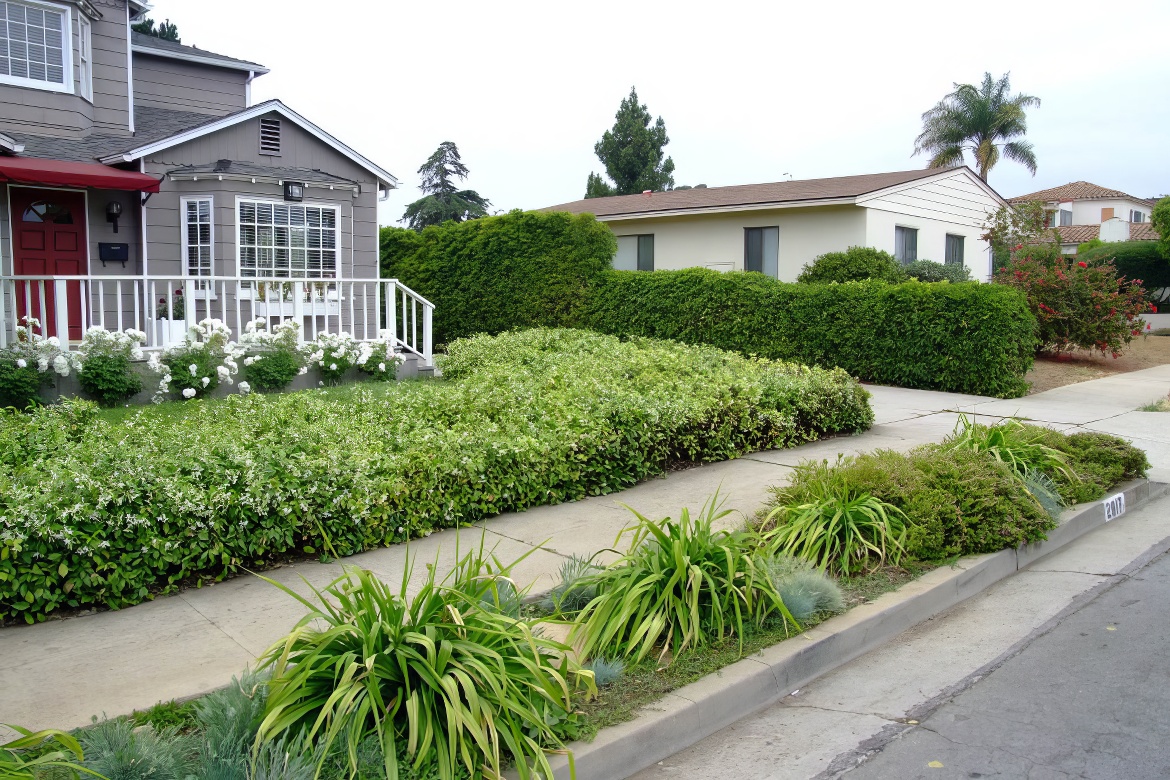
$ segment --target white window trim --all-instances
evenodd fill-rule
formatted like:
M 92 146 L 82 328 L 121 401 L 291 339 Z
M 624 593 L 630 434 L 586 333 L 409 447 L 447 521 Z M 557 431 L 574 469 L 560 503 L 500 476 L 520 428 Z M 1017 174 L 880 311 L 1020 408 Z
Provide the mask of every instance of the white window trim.
M 79 70 L 78 75 L 80 96 L 93 104 L 93 60 L 92 37 L 92 23 L 84 14 L 78 13 L 78 36 L 77 45 Z M 88 49 L 88 57 L 86 53 Z
M 73 74 L 73 25 L 72 10 L 70 6 L 33 0 L 9 0 L 20 5 L 37 7 L 64 14 L 63 33 L 63 64 L 64 84 L 57 84 L 52 82 L 0 74 L 0 83 L 46 91 L 75 94 L 75 80 Z
M 206 288 L 196 290 L 197 296 L 201 299 L 215 299 L 214 289 L 216 253 L 215 232 L 215 207 L 214 196 L 207 195 L 180 197 L 181 258 L 183 277 L 209 283 Z M 210 202 L 210 276 L 195 275 L 190 273 L 187 208 L 187 203 L 205 201 Z
M 336 256 L 336 263 L 334 281 L 343 278 L 342 251 L 344 240 L 344 232 L 341 221 L 343 216 L 341 205 L 336 203 L 318 202 L 309 201 L 290 203 L 281 199 L 259 196 L 236 195 L 233 215 L 236 252 L 236 275 L 242 285 L 247 283 L 242 273 L 242 243 L 240 239 L 241 222 L 239 216 L 240 202 L 265 203 L 277 205 L 290 205 L 329 209 L 335 212 L 335 229 L 337 233 L 337 243 L 334 249 Z M 287 280 L 289 277 L 269 277 L 258 276 L 246 278 L 249 281 L 276 281 Z M 298 277 L 312 281 L 331 281 L 327 278 L 315 279 L 308 277 Z

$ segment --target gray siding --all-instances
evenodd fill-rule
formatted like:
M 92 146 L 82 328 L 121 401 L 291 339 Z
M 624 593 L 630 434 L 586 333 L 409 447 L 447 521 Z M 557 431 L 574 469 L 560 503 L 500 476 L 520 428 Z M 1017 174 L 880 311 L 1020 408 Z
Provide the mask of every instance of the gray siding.
M 241 71 L 186 62 L 135 52 L 133 64 L 135 105 L 218 115 L 224 115 L 246 107 L 246 84 L 248 74 Z
M 342 276 L 378 277 L 377 186 L 374 175 L 282 117 L 282 154 L 277 157 L 259 154 L 259 117 L 232 127 L 159 152 L 147 160 L 146 172 L 157 176 L 182 165 L 203 165 L 223 158 L 277 166 L 316 169 L 361 182 L 361 194 L 355 199 L 348 188 L 308 187 L 304 201 L 339 205 L 341 217 L 339 271 Z M 236 275 L 236 234 L 235 195 L 251 195 L 282 201 L 283 193 L 278 185 L 226 180 L 222 181 L 165 181 L 161 191 L 148 202 L 148 262 L 151 275 L 181 271 L 179 233 L 179 199 L 184 194 L 211 193 L 215 201 L 216 273 L 227 275 Z
M 80 137 L 95 127 L 107 131 L 128 131 L 129 111 L 127 76 L 127 60 L 128 40 L 126 10 L 124 0 L 111 0 L 100 6 L 104 18 L 91 21 L 93 103 L 81 97 L 78 39 L 78 8 L 72 7 L 71 37 L 73 48 L 73 93 L 61 93 L 0 83 L 0 129 L 64 137 Z

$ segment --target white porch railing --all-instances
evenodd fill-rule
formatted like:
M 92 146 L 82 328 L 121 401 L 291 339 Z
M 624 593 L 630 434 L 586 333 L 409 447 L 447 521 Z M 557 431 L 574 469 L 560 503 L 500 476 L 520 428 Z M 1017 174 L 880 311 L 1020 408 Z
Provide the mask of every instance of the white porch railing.
M 11 276 L 0 278 L 0 348 L 13 340 L 20 318 L 33 315 L 43 323 L 44 336 L 57 335 L 63 343 L 76 343 L 88 327 L 99 326 L 109 330 L 137 329 L 147 333 L 149 348 L 162 348 L 182 340 L 188 328 L 206 317 L 222 320 L 238 339 L 248 321 L 261 317 L 274 325 L 291 319 L 301 323 L 302 339 L 314 340 L 319 334 L 348 332 L 360 341 L 375 340 L 381 330 L 391 331 L 399 349 L 419 356 L 429 366 L 432 362 L 432 330 L 433 304 L 395 279 L 309 278 L 258 279 L 247 277 L 158 277 L 92 276 Z

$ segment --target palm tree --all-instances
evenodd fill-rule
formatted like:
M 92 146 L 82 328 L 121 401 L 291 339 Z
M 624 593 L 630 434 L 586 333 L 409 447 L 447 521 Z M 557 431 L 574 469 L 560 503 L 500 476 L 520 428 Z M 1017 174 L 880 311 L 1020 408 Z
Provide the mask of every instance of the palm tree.
M 1024 94 L 1010 95 L 1009 74 L 1005 73 L 997 82 L 986 73 L 981 85 L 955 84 L 955 91 L 947 95 L 933 108 L 923 114 L 923 130 L 916 140 L 914 154 L 926 153 L 932 155 L 927 167 L 939 168 L 963 165 L 966 150 L 972 151 L 978 174 L 984 181 L 1002 155 L 1025 166 L 1034 176 L 1037 168 L 1036 159 L 1032 144 L 1022 139 L 1026 132 L 1026 108 L 1040 105 L 1040 98 Z

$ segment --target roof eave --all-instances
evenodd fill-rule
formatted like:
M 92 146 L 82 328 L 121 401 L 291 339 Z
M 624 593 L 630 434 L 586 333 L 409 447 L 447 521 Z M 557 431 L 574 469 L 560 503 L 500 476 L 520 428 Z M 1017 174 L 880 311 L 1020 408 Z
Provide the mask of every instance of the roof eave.
M 147 55 L 184 61 L 262 75 L 269 73 L 269 69 L 259 65 L 231 60 L 226 60 L 215 57 L 206 57 L 183 52 L 179 52 L 137 44 L 132 44 L 131 48 L 133 52 Z
M 222 118 L 127 151 L 99 158 L 102 163 L 111 164 L 134 161 L 145 156 L 227 128 L 269 112 L 275 111 L 296 124 L 376 176 L 381 184 L 386 184 L 385 189 L 395 189 L 400 181 L 390 173 L 285 105 L 280 100 L 272 99 Z
M 842 205 L 856 205 L 856 198 L 852 197 L 839 198 L 807 200 L 773 201 L 723 206 L 693 207 L 663 210 L 631 212 L 603 215 L 595 215 L 597 220 L 602 222 L 621 219 L 633 219 L 680 216 L 695 214 L 711 214 L 821 206 Z M 587 211 L 577 213 L 592 213 Z
M 0 133 L 0 149 L 12 154 L 20 154 L 25 150 L 25 145 L 16 141 L 16 140 L 6 134 Z

